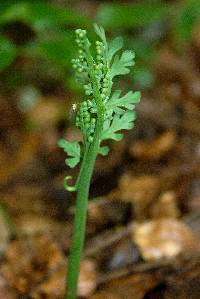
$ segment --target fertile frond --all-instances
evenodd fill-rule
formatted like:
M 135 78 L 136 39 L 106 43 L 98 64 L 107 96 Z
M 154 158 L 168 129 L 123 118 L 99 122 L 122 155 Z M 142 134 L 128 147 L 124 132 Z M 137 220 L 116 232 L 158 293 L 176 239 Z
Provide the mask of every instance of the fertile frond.
M 114 38 L 111 42 L 107 42 L 104 28 L 95 24 L 94 28 L 99 40 L 95 41 L 96 51 L 96 55 L 93 57 L 90 50 L 90 42 L 87 37 L 87 31 L 80 29 L 76 29 L 76 42 L 78 46 L 78 57 L 72 60 L 73 68 L 77 71 L 78 75 L 83 77 L 83 87 L 85 94 L 84 100 L 80 104 L 76 116 L 76 126 L 80 129 L 83 136 L 83 155 L 85 149 L 89 147 L 93 143 L 95 135 L 98 119 L 99 116 L 103 119 L 100 137 L 98 153 L 102 155 L 108 155 L 109 147 L 100 147 L 100 141 L 108 139 L 120 140 L 123 136 L 121 130 L 128 130 L 132 128 L 136 117 L 134 112 L 135 104 L 139 102 L 140 98 L 140 93 L 130 91 L 122 96 L 120 89 L 112 93 L 113 78 L 119 75 L 123 75 L 129 73 L 130 67 L 134 65 L 134 53 L 128 50 L 120 53 L 123 43 L 123 39 L 119 37 Z M 68 155 L 65 163 L 71 168 L 75 167 L 80 161 L 80 146 L 78 142 L 74 141 L 71 143 L 65 140 L 60 140 L 59 145 Z M 99 111 L 99 104 L 102 106 Z
M 82 162 L 79 174 L 74 185 L 69 184 L 71 177 L 66 175 L 64 182 L 65 189 L 71 192 L 77 191 L 76 209 L 72 243 L 72 247 L 68 262 L 68 270 L 66 282 L 66 287 L 65 298 L 74 299 L 77 297 L 78 274 L 80 266 L 80 261 L 83 244 L 85 229 L 90 182 L 96 158 L 98 154 L 105 156 L 109 153 L 109 146 L 101 146 L 102 141 L 110 139 L 119 141 L 123 138 L 123 130 L 129 130 L 133 128 L 136 115 L 134 109 L 140 98 L 140 93 L 131 91 L 122 96 L 120 91 L 112 92 L 113 80 L 115 76 L 127 74 L 134 63 L 134 53 L 130 51 L 119 52 L 124 44 L 122 38 L 116 38 L 109 43 L 106 40 L 105 32 L 103 28 L 96 25 L 94 26 L 98 39 L 95 43 L 96 52 L 94 57 L 90 49 L 91 43 L 88 39 L 86 30 L 76 29 L 76 42 L 78 46 L 78 56 L 72 60 L 72 64 L 78 75 L 78 77 L 83 84 L 85 94 L 84 99 L 80 104 L 76 116 L 76 127 L 82 132 L 82 149 L 77 141 L 68 142 L 67 140 L 62 139 L 57 143 L 67 154 L 66 164 L 73 169 L 79 162 L 82 154 Z

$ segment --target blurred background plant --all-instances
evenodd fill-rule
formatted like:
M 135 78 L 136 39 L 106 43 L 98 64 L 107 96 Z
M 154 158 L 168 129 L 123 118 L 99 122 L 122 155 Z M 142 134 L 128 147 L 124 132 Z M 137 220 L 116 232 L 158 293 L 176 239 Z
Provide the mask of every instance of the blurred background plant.
M 137 63 L 135 70 L 130 75 L 130 81 L 141 87 L 152 87 L 154 83 L 154 76 L 151 70 L 151 63 L 160 44 L 168 40 L 180 52 L 190 40 L 200 12 L 200 2 L 193 0 L 171 1 L 128 1 L 124 2 L 114 1 L 67 1 L 43 1 L 16 1 L 8 0 L 0 2 L 0 51 L 1 91 L 8 93 L 20 87 L 30 86 L 24 90 L 24 95 L 30 92 L 29 103 L 24 103 L 26 96 L 21 98 L 21 105 L 31 105 L 37 92 L 54 92 L 69 89 L 75 90 L 79 87 L 73 81 L 70 61 L 73 56 L 74 46 L 72 29 L 79 27 L 91 30 L 91 25 L 95 22 L 104 26 L 110 35 L 123 35 L 126 41 L 126 47 L 133 48 L 136 53 Z

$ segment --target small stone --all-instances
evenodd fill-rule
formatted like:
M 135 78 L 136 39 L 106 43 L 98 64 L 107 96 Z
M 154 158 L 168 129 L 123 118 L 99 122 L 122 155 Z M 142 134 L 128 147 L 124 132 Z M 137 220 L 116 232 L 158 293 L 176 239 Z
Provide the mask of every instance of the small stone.
M 169 218 L 164 218 L 164 219 L 148 221 L 143 223 L 134 225 L 133 230 L 132 239 L 134 243 L 138 246 L 144 259 L 148 261 L 164 259 L 168 258 L 172 258 L 182 253 L 199 251 L 200 245 L 198 240 L 195 235 L 189 227 L 181 221 Z
M 119 244 L 113 249 L 113 253 L 111 258 L 109 262 L 108 261 L 108 266 L 109 270 L 112 270 L 129 265 L 135 263 L 137 263 L 140 259 L 140 254 L 138 248 L 129 240 L 125 240 Z

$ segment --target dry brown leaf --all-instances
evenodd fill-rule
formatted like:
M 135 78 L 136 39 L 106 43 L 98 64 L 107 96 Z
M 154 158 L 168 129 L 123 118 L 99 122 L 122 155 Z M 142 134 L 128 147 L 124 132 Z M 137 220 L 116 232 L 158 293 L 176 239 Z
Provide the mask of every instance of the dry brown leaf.
M 157 284 L 157 278 L 150 274 L 146 274 L 142 273 L 144 274 L 134 274 L 127 277 L 119 278 L 121 279 L 116 279 L 106 284 L 103 288 L 103 290 L 91 297 L 89 298 L 92 299 L 104 299 L 102 298 L 111 299 L 143 299 L 146 293 L 151 289 Z
M 31 298 L 36 299 L 48 298 L 49 299 L 59 299 L 63 298 L 64 294 L 67 265 L 66 267 L 64 262 L 63 266 L 57 270 L 53 272 L 50 275 L 44 282 L 39 285 L 33 290 L 31 294 Z M 78 287 L 78 295 L 82 297 L 87 297 L 91 295 L 94 291 L 96 287 L 97 283 L 97 279 L 96 266 L 95 264 L 92 260 L 86 259 L 82 261 L 81 266 Z
M 38 101 L 29 112 L 27 116 L 31 122 L 39 128 L 42 129 L 48 128 L 54 126 L 60 118 L 60 116 L 63 114 L 64 106 L 59 104 L 61 103 L 57 98 L 51 97 L 48 98 L 40 98 Z
M 141 220 L 146 218 L 149 214 L 149 208 L 160 192 L 161 184 L 159 177 L 155 176 L 149 176 L 143 175 L 138 177 L 134 176 L 129 173 L 126 173 L 120 178 L 116 195 L 122 200 L 133 203 L 133 209 L 136 219 Z
M 175 132 L 171 131 L 167 131 L 162 134 L 158 137 L 150 141 L 140 141 L 136 142 L 130 146 L 129 152 L 131 156 L 141 159 L 149 159 L 158 160 L 161 158 L 174 148 L 174 147 L 176 143 L 176 137 Z
M 42 236 L 35 236 L 31 238 L 27 239 L 13 241 L 8 247 L 5 256 L 5 260 L 1 268 L 1 273 L 7 282 L 9 287 L 13 288 L 17 290 L 19 294 L 29 294 L 30 290 L 42 280 L 49 272 L 54 271 L 58 268 L 65 263 L 65 258 L 63 253 L 56 242 L 44 235 Z
M 163 192 L 158 199 L 154 202 L 152 204 L 150 211 L 150 216 L 154 218 L 163 218 L 167 217 L 174 218 L 178 218 L 180 215 L 180 211 L 178 208 L 176 195 L 174 191 L 165 191 L 167 192 Z
M 1 164 L 0 175 L 0 182 L 2 185 L 7 183 L 8 179 L 10 179 L 10 177 L 15 175 L 19 173 L 26 165 L 28 163 L 33 160 L 39 145 L 40 140 L 40 136 L 35 134 L 26 135 L 16 155 L 12 156 L 8 156 L 3 160 Z

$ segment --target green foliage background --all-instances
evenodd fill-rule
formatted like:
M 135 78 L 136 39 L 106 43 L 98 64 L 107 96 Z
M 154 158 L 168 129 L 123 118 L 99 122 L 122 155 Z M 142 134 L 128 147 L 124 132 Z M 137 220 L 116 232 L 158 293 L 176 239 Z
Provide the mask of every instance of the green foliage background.
M 20 86 L 33 85 L 40 89 L 46 84 L 52 85 L 52 90 L 56 85 L 58 81 L 64 90 L 77 90 L 78 86 L 72 79 L 73 73 L 71 69 L 70 61 L 73 57 L 74 49 L 74 38 L 73 29 L 78 28 L 85 28 L 89 31 L 92 39 L 92 25 L 94 22 L 104 26 L 110 37 L 118 35 L 123 35 L 128 48 L 133 48 L 136 53 L 136 64 L 137 68 L 130 74 L 130 80 L 141 87 L 153 87 L 154 79 L 151 69 L 151 62 L 163 40 L 168 39 L 179 52 L 186 46 L 192 35 L 195 25 L 199 22 L 200 10 L 200 2 L 196 0 L 186 0 L 170 2 L 166 1 L 142 1 L 126 3 L 118 1 L 91 1 L 92 10 L 95 13 L 88 13 L 88 9 L 84 5 L 84 1 L 74 1 L 68 4 L 64 1 L 60 1 L 59 5 L 52 1 L 18 1 L 8 0 L 0 2 L 0 71 L 2 74 L 0 84 L 2 92 L 11 92 Z

